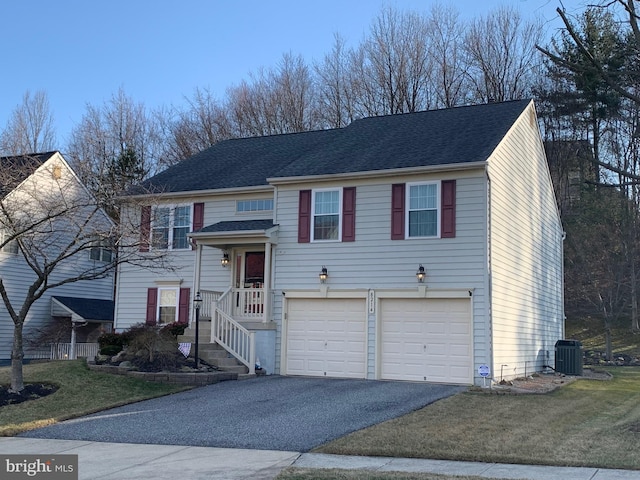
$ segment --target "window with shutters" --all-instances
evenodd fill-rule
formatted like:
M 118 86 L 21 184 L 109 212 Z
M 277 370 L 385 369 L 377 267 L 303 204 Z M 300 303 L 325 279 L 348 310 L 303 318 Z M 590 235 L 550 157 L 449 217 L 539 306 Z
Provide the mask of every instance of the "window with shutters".
M 439 233 L 438 229 L 439 225 L 439 183 L 435 182 L 419 183 L 407 184 L 406 193 L 406 219 L 405 221 L 407 238 L 420 237 L 438 237 Z
M 178 321 L 178 300 L 179 288 L 158 288 L 158 309 L 157 316 L 159 323 L 163 324 Z
M 182 205 L 170 206 L 165 205 L 153 207 L 151 226 L 151 241 L 153 248 L 174 250 L 191 248 L 189 242 L 187 235 L 191 230 L 191 205 Z
M 313 190 L 312 201 L 313 222 L 312 223 L 312 241 L 338 241 L 341 237 L 341 216 L 342 202 L 341 189 L 332 189 L 330 190 Z

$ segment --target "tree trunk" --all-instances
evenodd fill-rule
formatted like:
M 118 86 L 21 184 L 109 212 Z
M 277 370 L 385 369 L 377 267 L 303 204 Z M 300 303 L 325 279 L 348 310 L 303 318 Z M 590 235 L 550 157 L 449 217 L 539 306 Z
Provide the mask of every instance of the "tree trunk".
M 13 344 L 11 356 L 11 383 L 10 392 L 17 393 L 24 389 L 23 366 L 24 351 L 23 350 L 23 322 L 14 324 L 14 331 Z
M 605 321 L 605 357 L 607 361 L 612 361 L 612 334 L 610 324 L 608 318 Z
M 633 257 L 630 263 L 631 269 L 631 305 L 632 309 L 631 316 L 631 331 L 634 333 L 638 333 L 640 330 L 638 315 L 638 302 L 637 281 L 634 261 Z

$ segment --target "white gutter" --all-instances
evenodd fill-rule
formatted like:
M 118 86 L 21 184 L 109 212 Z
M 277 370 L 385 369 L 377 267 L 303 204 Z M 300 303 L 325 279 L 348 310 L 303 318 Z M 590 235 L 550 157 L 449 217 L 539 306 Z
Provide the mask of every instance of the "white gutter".
M 268 182 L 273 185 L 286 184 L 315 182 L 325 180 L 348 179 L 360 179 L 374 177 L 383 178 L 418 173 L 429 173 L 472 170 L 486 167 L 487 162 L 485 161 L 454 164 L 446 164 L 430 166 L 424 166 L 400 168 L 380 170 L 348 172 L 344 173 L 285 177 L 273 177 L 267 178 Z

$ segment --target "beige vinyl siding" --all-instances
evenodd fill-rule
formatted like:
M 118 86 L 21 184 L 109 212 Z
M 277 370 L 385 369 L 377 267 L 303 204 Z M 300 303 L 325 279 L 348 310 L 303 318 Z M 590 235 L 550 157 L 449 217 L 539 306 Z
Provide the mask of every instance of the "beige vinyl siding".
M 549 352 L 549 362 L 553 362 L 554 344 L 563 335 L 562 274 L 562 228 L 557 211 L 553 189 L 536 122 L 532 120 L 533 109 L 532 105 L 516 123 L 489 161 L 491 209 L 490 218 L 491 230 L 490 234 L 492 283 L 492 328 L 494 355 L 494 378 L 499 379 L 501 369 L 505 378 L 513 378 L 540 369 L 547 363 L 546 352 Z M 528 156 L 521 152 L 532 152 Z
M 194 271 L 196 251 L 189 249 L 167 252 L 167 259 L 171 268 L 166 270 L 150 270 L 128 265 L 122 265 L 119 274 L 115 316 L 117 330 L 121 331 L 135 324 L 145 322 L 147 290 L 158 286 L 159 281 L 164 284 L 171 283 L 184 288 L 190 288 L 193 298 Z M 261 211 L 236 213 L 236 200 L 250 200 L 270 197 L 264 194 L 247 193 L 243 194 L 218 195 L 207 198 L 188 198 L 172 199 L 168 197 L 162 199 L 162 203 L 174 205 L 179 204 L 185 205 L 200 202 L 204 202 L 204 227 L 223 221 L 232 221 L 252 219 L 272 219 L 273 211 Z M 201 276 L 200 289 L 224 292 L 231 284 L 231 268 L 222 268 L 220 261 L 223 252 L 219 249 L 205 246 L 202 251 Z M 136 215 L 140 215 L 139 210 Z
M 30 204 L 34 209 L 34 198 L 41 200 L 47 195 L 58 195 L 60 191 L 64 192 L 65 198 L 72 202 L 74 198 L 79 198 L 83 201 L 89 194 L 59 154 L 55 154 L 48 160 L 18 188 L 5 197 L 5 202 L 15 202 L 21 209 Z M 24 350 L 28 353 L 29 342 L 34 339 L 45 326 L 51 323 L 51 296 L 57 295 L 108 300 L 113 299 L 113 276 L 106 278 L 67 284 L 48 290 L 31 307 L 26 319 L 23 332 Z M 21 310 L 28 290 L 36 278 L 35 274 L 25 261 L 20 253 L 14 254 L 0 252 L 0 274 L 14 309 Z M 49 280 L 49 285 L 65 279 L 74 277 L 79 273 L 87 270 L 95 263 L 90 258 L 90 251 L 85 251 L 57 265 Z M 0 311 L 0 362 L 5 363 L 10 360 L 14 330 L 14 324 L 3 302 Z M 99 211 L 90 223 L 89 227 L 100 222 L 109 222 L 105 215 Z M 60 176 L 56 181 L 52 180 L 52 172 L 56 166 L 60 167 Z M 87 207 L 87 214 L 91 209 Z M 56 252 L 46 252 L 52 254 Z
M 393 178 L 380 178 L 349 182 L 313 184 L 301 188 L 319 188 L 356 186 L 356 242 L 297 243 L 299 186 L 279 186 L 277 193 L 277 222 L 279 226 L 279 239 L 275 251 L 275 271 L 273 320 L 278 323 L 276 361 L 280 359 L 282 305 L 281 292 L 289 290 L 319 290 L 318 275 L 323 264 L 327 267 L 329 275 L 327 285 L 330 291 L 382 289 L 417 290 L 418 285 L 415 274 L 419 264 L 423 264 L 427 271 L 426 285 L 429 290 L 468 289 L 474 291 L 474 337 L 478 339 L 474 347 L 475 363 L 486 363 L 489 354 L 485 320 L 486 270 L 486 179 L 483 169 L 471 172 L 439 175 L 415 175 Z M 391 240 L 391 184 L 396 183 L 452 179 L 457 178 L 456 215 L 456 239 L 427 239 Z M 369 351 L 368 375 L 372 375 L 374 367 L 375 321 L 371 318 L 368 325 Z

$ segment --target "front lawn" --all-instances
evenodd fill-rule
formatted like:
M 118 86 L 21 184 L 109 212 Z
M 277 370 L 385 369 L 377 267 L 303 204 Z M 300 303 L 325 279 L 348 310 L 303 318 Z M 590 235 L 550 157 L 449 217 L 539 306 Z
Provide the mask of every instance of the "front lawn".
M 90 371 L 83 360 L 58 361 L 25 365 L 24 370 L 25 383 L 51 383 L 59 387 L 56 392 L 45 397 L 17 404 L 0 407 L 0 436 L 12 436 L 25 431 L 122 405 L 185 390 L 183 386 L 169 385 L 149 382 L 122 376 Z M 0 384 L 10 384 L 10 367 L 1 367 L 0 372 Z
M 551 393 L 543 395 L 494 395 L 470 392 L 442 400 L 410 414 L 352 434 L 320 447 L 316 452 L 351 455 L 427 458 L 488 462 L 632 469 L 640 469 L 640 367 L 617 367 L 609 370 L 614 376 L 610 381 L 580 379 Z

